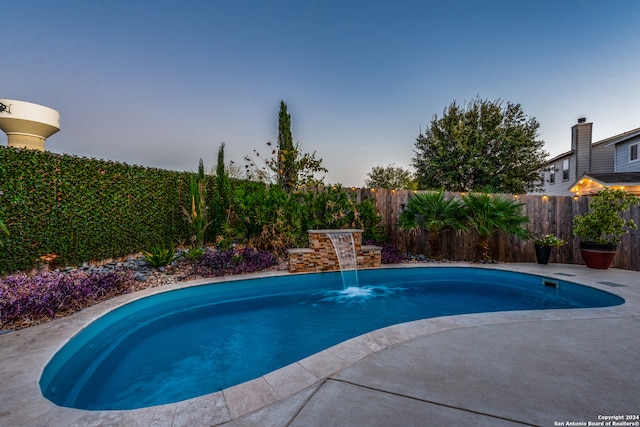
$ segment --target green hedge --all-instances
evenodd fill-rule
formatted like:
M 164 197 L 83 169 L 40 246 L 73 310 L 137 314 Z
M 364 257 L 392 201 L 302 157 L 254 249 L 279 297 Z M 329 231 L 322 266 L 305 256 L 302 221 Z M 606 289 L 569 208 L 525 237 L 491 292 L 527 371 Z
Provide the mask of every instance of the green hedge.
M 41 256 L 52 253 L 59 255 L 56 262 L 62 265 L 79 265 L 87 261 L 119 257 L 146 250 L 157 245 L 167 247 L 190 242 L 190 231 L 182 208 L 191 209 L 189 184 L 192 173 L 169 171 L 89 158 L 4 147 L 0 147 L 0 216 L 11 234 L 3 237 L 4 244 L 0 249 L 0 274 L 28 270 L 39 264 Z M 306 246 L 308 239 L 307 230 L 313 228 L 365 228 L 365 238 L 381 238 L 380 220 L 371 201 L 355 202 L 341 187 L 284 192 L 280 187 L 242 180 L 228 180 L 221 192 L 217 192 L 215 176 L 206 175 L 206 194 L 211 224 L 206 230 L 205 241 L 225 247 L 233 243 L 246 243 L 259 248 L 281 251 L 291 246 Z
M 188 233 L 181 207 L 188 196 L 189 173 L 134 166 L 122 163 L 46 152 L 0 147 L 0 217 L 8 227 L 10 233 L 0 251 L 0 273 L 31 269 L 38 264 L 40 256 L 54 252 L 59 255 L 58 262 L 65 265 L 76 265 L 90 260 L 124 256 L 155 245 L 170 245 L 187 238 Z

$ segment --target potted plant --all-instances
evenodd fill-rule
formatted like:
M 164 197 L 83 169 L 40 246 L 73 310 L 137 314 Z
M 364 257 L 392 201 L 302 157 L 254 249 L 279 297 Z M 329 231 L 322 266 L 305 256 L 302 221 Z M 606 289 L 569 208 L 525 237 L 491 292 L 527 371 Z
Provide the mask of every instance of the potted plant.
M 582 258 L 589 268 L 607 269 L 612 263 L 622 236 L 632 230 L 638 229 L 633 219 L 623 219 L 621 214 L 629 211 L 631 207 L 640 203 L 640 199 L 635 195 L 619 189 L 606 188 L 594 195 L 589 207 L 589 211 L 585 214 L 576 216 L 573 223 L 573 234 L 581 239 L 580 246 Z
M 540 236 L 533 239 L 533 242 L 535 246 L 536 259 L 539 264 L 548 264 L 552 248 L 562 246 L 568 243 L 564 240 L 551 234 L 545 234 L 547 235 Z

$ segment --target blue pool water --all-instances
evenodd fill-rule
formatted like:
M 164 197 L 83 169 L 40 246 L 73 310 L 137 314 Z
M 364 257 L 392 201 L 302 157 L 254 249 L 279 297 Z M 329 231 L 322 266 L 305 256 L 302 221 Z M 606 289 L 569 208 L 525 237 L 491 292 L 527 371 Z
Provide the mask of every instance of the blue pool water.
M 42 395 L 59 405 L 90 410 L 131 409 L 174 402 L 214 392 L 253 379 L 358 335 L 393 324 L 431 317 L 470 313 L 521 310 L 598 307 L 623 304 L 623 299 L 603 291 L 563 281 L 545 279 L 538 276 L 477 268 L 432 267 L 427 268 L 366 270 L 359 272 L 360 289 L 351 296 L 343 292 L 340 272 L 253 279 L 191 287 L 150 296 L 125 305 L 95 321 L 70 340 L 47 365 L 40 380 Z

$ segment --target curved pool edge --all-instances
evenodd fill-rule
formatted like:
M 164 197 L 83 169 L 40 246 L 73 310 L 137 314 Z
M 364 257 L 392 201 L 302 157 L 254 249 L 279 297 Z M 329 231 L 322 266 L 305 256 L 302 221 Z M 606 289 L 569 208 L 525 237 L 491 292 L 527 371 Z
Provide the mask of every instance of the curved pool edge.
M 288 272 L 270 272 L 177 283 L 121 296 L 86 309 L 72 316 L 23 330 L 0 335 L 0 381 L 7 386 L 0 390 L 0 423 L 11 425 L 29 424 L 34 425 L 74 424 L 104 420 L 114 424 L 149 423 L 160 420 L 170 420 L 188 417 L 199 419 L 206 425 L 217 424 L 234 419 L 286 399 L 301 391 L 317 384 L 375 353 L 407 341 L 466 327 L 552 320 L 563 320 L 637 317 L 640 312 L 640 272 L 616 270 L 597 271 L 578 265 L 548 264 L 543 266 L 525 263 L 480 265 L 474 264 L 411 264 L 392 265 L 384 268 L 447 267 L 455 266 L 505 270 L 556 278 L 589 286 L 615 294 L 625 299 L 625 304 L 605 308 L 483 313 L 434 318 L 395 325 L 368 333 L 344 342 L 256 379 L 215 393 L 171 404 L 126 411 L 87 411 L 56 406 L 41 395 L 38 382 L 46 364 L 69 339 L 95 319 L 124 304 L 151 295 L 185 287 L 236 280 L 288 275 Z

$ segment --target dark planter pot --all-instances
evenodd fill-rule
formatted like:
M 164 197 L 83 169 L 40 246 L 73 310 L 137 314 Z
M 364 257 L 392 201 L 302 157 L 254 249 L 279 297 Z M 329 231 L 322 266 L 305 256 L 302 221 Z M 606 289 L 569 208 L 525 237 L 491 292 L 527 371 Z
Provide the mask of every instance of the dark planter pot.
M 535 244 L 535 251 L 536 257 L 538 264 L 548 264 L 550 258 L 551 250 L 551 246 L 542 246 Z
M 591 242 L 580 242 L 581 255 L 587 267 L 597 269 L 608 269 L 612 264 L 616 254 L 617 245 L 613 244 L 598 244 Z

